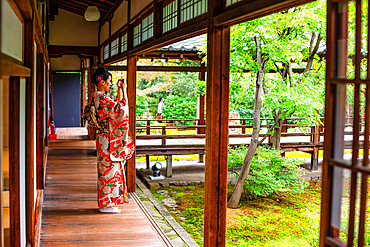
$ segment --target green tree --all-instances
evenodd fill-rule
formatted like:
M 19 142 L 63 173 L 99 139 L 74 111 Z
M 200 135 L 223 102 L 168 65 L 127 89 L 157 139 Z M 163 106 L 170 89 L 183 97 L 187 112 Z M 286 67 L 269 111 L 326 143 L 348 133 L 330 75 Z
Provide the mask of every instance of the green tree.
M 249 173 L 250 167 L 257 148 L 268 135 L 259 140 L 261 107 L 274 116 L 274 123 L 268 132 L 279 131 L 283 120 L 287 117 L 294 116 L 304 117 L 313 123 L 318 120 L 318 111 L 321 107 L 322 99 L 312 105 L 312 101 L 302 102 L 309 97 L 316 99 L 322 95 L 320 92 L 322 84 L 314 79 L 322 78 L 311 74 L 322 73 L 322 61 L 317 54 L 325 34 L 325 1 L 321 0 L 313 3 L 290 9 L 286 11 L 237 25 L 232 28 L 231 43 L 231 54 L 230 65 L 232 71 L 238 72 L 249 71 L 255 74 L 255 90 L 252 138 L 239 176 L 232 195 L 228 203 L 228 207 L 234 208 L 238 205 L 245 181 Z M 303 67 L 305 75 L 298 76 L 294 74 L 294 66 Z M 266 71 L 275 70 L 280 77 L 275 76 L 267 76 Z M 275 136 L 275 146 L 279 146 L 280 141 Z

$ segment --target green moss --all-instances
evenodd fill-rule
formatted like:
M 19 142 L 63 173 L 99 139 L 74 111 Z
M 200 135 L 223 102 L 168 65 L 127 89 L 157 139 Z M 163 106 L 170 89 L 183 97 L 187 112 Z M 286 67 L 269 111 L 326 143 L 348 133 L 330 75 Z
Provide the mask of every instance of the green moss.
M 312 246 L 317 246 L 319 233 L 319 222 L 320 202 L 321 186 L 320 182 L 312 183 L 305 190 L 302 194 L 281 194 L 253 200 L 247 200 L 243 198 L 238 209 L 228 209 L 227 214 L 228 219 L 227 226 L 227 246 Z M 173 186 L 166 188 L 160 188 L 168 191 L 168 196 L 176 200 L 178 204 L 177 211 L 171 208 L 167 208 L 172 215 L 193 238 L 198 244 L 203 245 L 204 203 L 204 186 L 177 187 Z M 161 201 L 168 197 L 157 193 L 154 189 L 150 191 Z M 234 186 L 230 186 L 227 193 L 231 195 Z

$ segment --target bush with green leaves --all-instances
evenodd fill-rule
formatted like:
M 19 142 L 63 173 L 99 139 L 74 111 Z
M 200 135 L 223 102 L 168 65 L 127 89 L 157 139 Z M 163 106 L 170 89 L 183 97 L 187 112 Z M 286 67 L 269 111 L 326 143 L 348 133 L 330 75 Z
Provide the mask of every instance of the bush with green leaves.
M 147 111 L 148 104 L 147 101 L 147 97 L 143 96 L 136 95 L 136 114 L 137 118 L 141 118 Z
M 177 96 L 179 95 L 171 95 L 165 99 L 165 107 L 163 111 L 165 118 L 170 119 L 194 119 L 196 118 L 197 106 L 197 101 L 192 98 Z
M 274 193 L 283 192 L 301 193 L 308 184 L 308 182 L 303 180 L 300 165 L 303 160 L 282 157 L 281 154 L 282 151 L 262 146 L 258 148 L 251 164 L 250 171 L 245 183 L 244 188 L 245 192 L 249 194 L 251 197 L 268 196 Z M 233 149 L 229 148 L 228 163 L 229 171 L 234 173 L 237 177 L 239 175 L 238 170 L 242 167 L 243 161 L 248 149 L 248 146 L 243 146 Z

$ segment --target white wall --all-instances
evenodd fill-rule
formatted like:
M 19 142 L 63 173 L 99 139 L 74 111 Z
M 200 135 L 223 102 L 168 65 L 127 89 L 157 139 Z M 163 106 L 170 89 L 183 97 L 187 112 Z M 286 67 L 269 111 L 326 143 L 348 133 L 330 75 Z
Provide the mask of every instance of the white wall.
M 60 58 L 50 58 L 51 68 L 52 71 L 58 71 L 77 70 L 81 70 L 81 60 L 79 57 L 75 56 L 64 56 Z
M 139 1 L 131 1 L 131 9 L 130 7 L 131 12 L 131 16 L 130 16 L 131 18 L 135 16 L 136 15 L 149 4 L 153 1 L 151 0 L 141 0 Z
M 127 18 L 128 18 L 127 14 L 128 10 L 127 11 L 128 6 L 128 2 L 126 1 L 124 1 L 117 9 L 114 13 L 111 23 L 111 33 L 113 34 L 117 31 L 127 23 Z
M 14 58 L 22 62 L 23 56 L 23 51 L 22 47 L 23 41 L 23 26 L 21 22 L 18 18 L 9 4 L 7 0 L 0 0 L 1 28 L 1 38 L 2 36 L 1 45 L 1 52 Z
M 101 44 L 109 38 L 109 23 L 107 22 L 101 27 L 100 36 L 100 44 Z
M 84 17 L 61 9 L 58 10 L 58 15 L 55 16 L 55 21 L 50 21 L 49 25 L 50 29 L 49 40 L 50 45 L 81 46 L 98 46 L 98 42 L 99 22 L 87 22 Z

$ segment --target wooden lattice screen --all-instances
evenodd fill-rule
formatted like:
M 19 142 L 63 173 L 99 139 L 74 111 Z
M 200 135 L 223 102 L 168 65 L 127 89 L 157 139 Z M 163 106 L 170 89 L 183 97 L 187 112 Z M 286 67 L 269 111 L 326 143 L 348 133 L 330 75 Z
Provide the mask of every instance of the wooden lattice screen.
M 321 220 L 320 246 L 368 246 L 370 237 L 370 229 L 365 227 L 369 224 L 369 209 L 366 204 L 368 191 L 368 180 L 370 172 L 369 163 L 370 85 L 370 64 L 368 60 L 368 52 L 370 48 L 367 28 L 369 21 L 367 10 L 369 9 L 368 1 L 354 1 L 328 0 L 327 35 L 326 116 L 323 173 L 323 186 Z

